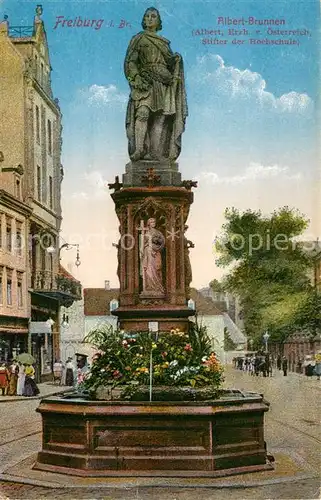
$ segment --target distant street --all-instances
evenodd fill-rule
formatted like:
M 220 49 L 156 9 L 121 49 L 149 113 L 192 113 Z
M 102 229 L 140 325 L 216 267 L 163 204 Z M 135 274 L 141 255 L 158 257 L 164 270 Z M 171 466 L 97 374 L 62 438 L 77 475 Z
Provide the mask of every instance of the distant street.
M 268 472 L 269 483 L 254 488 L 220 489 L 194 487 L 190 488 L 160 488 L 140 487 L 121 489 L 101 487 L 97 490 L 91 487 L 74 489 L 58 488 L 51 489 L 32 485 L 22 485 L 0 482 L 0 499 L 51 499 L 55 498 L 145 500 L 194 500 L 199 498 L 203 500 L 222 499 L 301 499 L 320 498 L 320 477 L 317 472 L 321 470 L 320 403 L 321 385 L 320 381 L 291 373 L 285 378 L 281 372 L 275 372 L 272 378 L 254 377 L 230 367 L 226 371 L 226 386 L 256 391 L 262 393 L 271 404 L 270 409 L 266 417 L 266 428 L 265 435 L 268 451 L 276 457 L 282 456 L 285 480 L 277 483 L 273 472 Z M 10 466 L 37 452 L 41 445 L 41 418 L 35 411 L 40 400 L 25 400 L 0 404 L 0 440 L 1 472 Z M 289 469 L 293 468 L 293 472 L 286 470 L 287 464 Z M 295 480 L 289 479 L 295 475 Z

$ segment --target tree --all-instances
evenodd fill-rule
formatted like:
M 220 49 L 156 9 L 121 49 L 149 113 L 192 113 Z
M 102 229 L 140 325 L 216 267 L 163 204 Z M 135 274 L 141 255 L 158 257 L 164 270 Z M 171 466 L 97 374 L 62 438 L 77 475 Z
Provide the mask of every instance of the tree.
M 236 349 L 237 348 L 237 344 L 235 344 L 231 338 L 227 328 L 224 328 L 224 351 L 232 351 Z
M 215 294 L 216 293 L 220 293 L 224 292 L 223 286 L 222 285 L 217 279 L 213 279 L 209 284 L 209 286 Z
M 267 216 L 258 211 L 248 210 L 241 212 L 234 208 L 227 208 L 225 212 L 226 221 L 222 227 L 222 232 L 216 243 L 216 251 L 218 252 L 217 265 L 221 267 L 229 267 L 229 271 L 223 281 L 222 287 L 239 296 L 241 304 L 246 335 L 259 338 L 267 328 L 275 338 L 284 338 L 296 328 L 311 325 L 313 308 L 309 297 L 314 293 L 308 276 L 308 272 L 312 265 L 312 260 L 297 241 L 309 224 L 309 220 L 297 210 L 284 207 Z

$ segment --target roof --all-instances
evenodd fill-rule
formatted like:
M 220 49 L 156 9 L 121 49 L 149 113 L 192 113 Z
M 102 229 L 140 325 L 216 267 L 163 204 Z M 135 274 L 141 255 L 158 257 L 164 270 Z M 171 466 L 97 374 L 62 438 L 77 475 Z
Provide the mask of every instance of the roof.
M 85 316 L 103 316 L 110 315 L 110 310 L 109 305 L 112 300 L 119 300 L 119 288 L 112 289 L 96 288 L 84 288 L 84 312 Z
M 204 295 L 195 288 L 191 288 L 190 298 L 194 301 L 197 314 L 204 315 L 211 315 L 209 316 L 217 315 L 221 315 L 223 312 L 213 301 L 210 297 L 204 297 Z M 224 310 L 226 310 L 226 306 L 225 308 Z
M 78 280 L 70 273 L 60 264 L 59 265 L 59 274 L 74 281 L 75 282 L 80 283 L 80 281 Z
M 245 336 L 239 328 L 233 321 L 227 313 L 223 313 L 224 322 L 224 326 L 227 330 L 230 337 L 233 342 L 237 344 L 245 344 L 246 342 L 246 338 Z

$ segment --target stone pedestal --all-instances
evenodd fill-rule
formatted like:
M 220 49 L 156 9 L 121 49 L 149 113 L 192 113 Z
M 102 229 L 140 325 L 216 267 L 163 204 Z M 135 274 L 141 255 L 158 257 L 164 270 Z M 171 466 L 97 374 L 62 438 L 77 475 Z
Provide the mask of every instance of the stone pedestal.
M 158 184 L 164 186 L 175 186 L 179 187 L 182 183 L 181 174 L 178 169 L 178 163 L 169 161 L 165 159 L 157 162 L 149 160 L 142 160 L 135 162 L 131 162 L 126 165 L 125 172 L 123 175 L 123 187 L 131 187 L 146 186 L 144 179 L 146 173 L 149 169 L 153 169 L 155 175 L 159 177 Z
M 34 468 L 40 470 L 82 476 L 168 476 L 195 477 L 225 475 L 273 469 L 267 462 L 263 428 L 264 414 L 268 410 L 268 406 L 260 394 L 244 393 L 235 393 L 210 402 L 120 402 L 65 400 L 58 398 L 43 399 L 37 411 L 41 413 L 43 425 L 43 437 L 42 450 L 38 455 Z
M 186 306 L 189 298 L 189 287 L 191 280 L 191 268 L 189 258 L 188 241 L 185 235 L 187 218 L 194 194 L 180 182 L 180 186 L 164 185 L 124 187 L 120 185 L 111 196 L 114 200 L 116 212 L 120 223 L 120 238 L 118 244 L 118 274 L 120 285 L 120 307 L 112 313 L 119 317 L 120 329 L 135 331 L 148 330 L 148 323 L 157 321 L 159 325 L 159 331 L 168 331 L 174 328 L 188 329 L 188 317 L 195 313 Z M 152 218 L 156 220 L 156 228 L 163 236 L 164 245 L 160 252 L 162 265 L 162 281 L 164 289 L 162 293 L 144 290 L 142 279 L 141 256 L 141 243 L 142 225 L 146 226 L 147 221 Z M 161 175 L 157 176 L 154 171 L 146 182 L 153 184 L 156 177 L 160 183 Z M 134 171 L 132 180 L 138 183 L 138 179 L 143 176 L 143 172 Z

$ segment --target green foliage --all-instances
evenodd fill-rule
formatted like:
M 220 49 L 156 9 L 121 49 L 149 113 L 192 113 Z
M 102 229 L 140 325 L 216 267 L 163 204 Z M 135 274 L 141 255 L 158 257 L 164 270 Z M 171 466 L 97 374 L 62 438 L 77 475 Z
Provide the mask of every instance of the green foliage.
M 313 308 L 310 301 L 306 302 L 307 298 L 311 292 L 311 285 L 308 275 L 313 263 L 310 256 L 295 241 L 308 226 L 309 220 L 297 210 L 284 207 L 273 212 L 270 216 L 264 215 L 259 211 L 248 210 L 241 212 L 234 208 L 226 209 L 225 213 L 226 221 L 222 228 L 222 234 L 215 244 L 218 255 L 216 262 L 221 267 L 229 267 L 229 271 L 223 282 L 223 287 L 240 297 L 242 312 L 246 334 L 250 337 L 259 339 L 267 328 L 275 339 L 283 339 L 297 328 L 301 328 L 311 326 Z
M 225 290 L 224 289 L 222 285 L 217 279 L 213 279 L 209 284 L 209 286 L 212 290 L 213 292 L 221 293 Z
M 306 330 L 310 334 L 311 338 L 315 337 L 321 330 L 321 295 L 316 290 L 312 290 L 306 294 L 300 304 L 296 313 L 296 323 L 297 329 L 301 329 Z
M 193 355 L 196 362 L 204 356 L 209 356 L 211 352 L 211 341 L 207 334 L 207 330 L 206 326 L 199 322 L 197 316 L 195 316 L 195 322 L 190 322 L 189 329 L 189 341 L 193 350 Z
M 224 351 L 231 351 L 235 350 L 237 346 L 230 337 L 229 333 L 227 329 L 228 328 L 224 328 Z
M 197 324 L 191 326 L 189 335 L 174 329 L 169 333 L 160 333 L 157 339 L 153 339 L 150 334 L 143 332 L 130 335 L 102 325 L 94 330 L 84 340 L 93 344 L 99 349 L 100 355 L 94 362 L 89 375 L 84 382 L 84 388 L 93 391 L 100 386 L 111 385 L 112 387 L 127 385 L 144 385 L 149 383 L 150 359 L 151 351 L 153 362 L 153 386 L 181 386 L 202 387 L 209 386 L 218 389 L 223 381 L 223 369 L 210 348 L 210 341 L 207 335 L 205 327 Z

